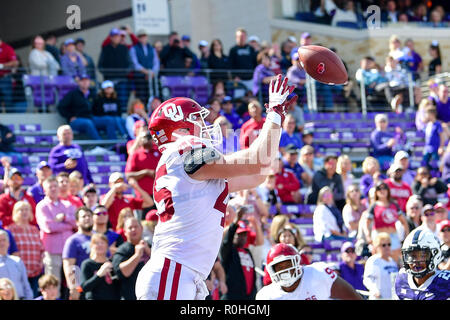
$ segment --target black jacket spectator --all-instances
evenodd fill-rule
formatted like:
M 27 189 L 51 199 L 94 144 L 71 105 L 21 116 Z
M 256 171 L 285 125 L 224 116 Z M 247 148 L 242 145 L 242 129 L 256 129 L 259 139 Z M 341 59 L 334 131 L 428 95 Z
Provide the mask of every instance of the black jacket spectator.
M 118 282 L 115 280 L 108 279 L 97 276 L 96 273 L 101 267 L 103 263 L 99 263 L 89 258 L 89 259 L 83 261 L 81 265 L 82 284 L 83 292 L 85 292 L 85 298 L 88 300 L 120 300 Z
M 118 101 L 117 97 L 112 97 L 108 98 L 106 97 L 102 94 L 98 94 L 94 100 L 92 110 L 92 114 L 96 116 L 121 116 L 119 105 L 119 101 Z
M 438 202 L 438 195 L 441 194 L 446 193 L 448 189 L 446 184 L 441 180 L 436 178 L 432 178 L 428 180 L 427 185 L 423 185 L 420 181 L 416 180 L 414 182 L 412 188 L 413 193 L 420 196 L 423 202 L 423 205 L 429 204 L 434 205 Z
M 125 45 L 119 44 L 117 46 L 113 46 L 113 44 L 109 44 L 102 48 L 99 59 L 98 66 L 99 71 L 103 74 L 104 80 L 117 79 L 122 79 L 123 81 L 127 74 L 127 70 L 132 70 L 132 62 L 130 57 L 128 48 Z M 116 70 L 110 70 L 112 69 L 118 69 Z
M 16 138 L 15 134 L 10 130 L 10 128 L 4 125 L 0 124 L 0 152 L 15 152 L 15 150 L 13 144 L 15 142 Z
M 235 222 L 230 224 L 229 228 L 224 237 L 220 251 L 220 258 L 226 274 L 226 284 L 229 291 L 220 298 L 223 300 L 254 300 L 256 295 L 256 284 L 253 282 L 253 289 L 249 295 L 245 292 L 247 291 L 246 280 L 244 274 L 239 251 L 233 242 L 235 235 L 239 225 Z M 250 256 L 252 261 L 254 260 L 250 252 L 247 248 L 240 249 L 244 251 Z M 256 274 L 253 267 L 253 278 L 256 279 Z
M 333 194 L 335 202 L 337 207 L 342 211 L 342 209 L 345 204 L 345 193 L 343 184 L 341 176 L 337 173 L 334 174 L 330 180 L 327 176 L 326 169 L 321 169 L 314 174 L 312 184 L 312 188 L 311 192 L 308 196 L 307 203 L 310 204 L 317 204 L 317 199 L 319 191 L 325 186 L 329 186 L 333 190 Z
M 256 53 L 254 49 L 248 44 L 243 45 L 245 46 L 240 46 L 236 45 L 230 49 L 229 56 L 229 61 L 231 69 L 238 69 L 253 70 L 257 66 L 256 57 Z M 247 72 L 245 73 L 236 73 L 233 75 L 245 80 L 250 80 L 253 76 L 253 72 Z
M 163 47 L 163 48 L 160 54 L 160 60 L 165 69 L 185 69 L 185 59 L 189 57 L 195 60 L 195 56 L 192 53 L 188 48 L 182 48 L 177 45 L 169 46 L 171 45 L 167 45 Z
M 58 107 L 58 111 L 62 117 L 66 119 L 69 124 L 72 117 L 83 118 L 92 118 L 91 106 L 93 102 L 93 99 L 90 94 L 87 99 L 81 90 L 78 88 L 71 91 L 65 95 L 63 99 L 59 102 Z

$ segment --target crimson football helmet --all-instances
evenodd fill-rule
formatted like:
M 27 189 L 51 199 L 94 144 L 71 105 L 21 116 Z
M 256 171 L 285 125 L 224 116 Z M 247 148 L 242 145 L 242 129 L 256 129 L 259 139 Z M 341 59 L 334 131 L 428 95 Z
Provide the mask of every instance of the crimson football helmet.
M 192 99 L 181 97 L 176 97 L 165 101 L 154 110 L 151 116 L 149 123 L 148 128 L 154 140 L 158 147 L 168 143 L 173 142 L 182 135 L 186 134 L 209 140 L 213 146 L 222 144 L 222 132 L 219 125 L 207 125 L 205 118 L 209 115 L 209 110 L 201 106 Z
M 269 251 L 266 259 L 267 264 L 266 268 L 273 282 L 278 284 L 283 287 L 289 287 L 293 285 L 297 280 L 301 278 L 303 273 L 303 269 L 300 263 L 301 259 L 301 255 L 295 247 L 289 244 L 280 243 L 273 246 Z M 291 261 L 291 267 L 283 269 L 277 272 L 275 271 L 274 266 L 279 263 L 285 261 Z

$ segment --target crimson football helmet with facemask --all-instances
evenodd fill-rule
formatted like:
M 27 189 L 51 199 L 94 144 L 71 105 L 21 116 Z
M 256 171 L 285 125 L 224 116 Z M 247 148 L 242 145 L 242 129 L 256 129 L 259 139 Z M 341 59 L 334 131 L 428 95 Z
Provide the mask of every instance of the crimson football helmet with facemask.
M 192 99 L 181 97 L 176 97 L 165 101 L 154 110 L 150 119 L 148 127 L 153 139 L 159 148 L 165 144 L 175 141 L 181 135 L 186 134 L 209 140 L 213 146 L 221 145 L 222 141 L 222 133 L 219 125 L 208 125 L 205 120 L 209 113 L 209 110 L 201 106 Z
M 293 285 L 296 281 L 302 277 L 303 273 L 303 268 L 300 263 L 301 259 L 301 255 L 295 247 L 288 244 L 280 243 L 273 246 L 269 251 L 266 260 L 267 264 L 266 268 L 273 282 L 278 284 L 283 287 L 289 287 Z M 283 269 L 277 272 L 275 271 L 274 266 L 279 263 L 286 261 L 291 261 L 291 267 Z

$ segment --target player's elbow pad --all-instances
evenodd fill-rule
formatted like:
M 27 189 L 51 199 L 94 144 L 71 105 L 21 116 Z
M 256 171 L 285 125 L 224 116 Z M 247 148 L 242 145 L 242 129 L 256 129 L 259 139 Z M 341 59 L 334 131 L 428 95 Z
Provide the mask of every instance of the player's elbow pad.
M 199 170 L 205 164 L 214 162 L 216 160 L 220 159 L 220 153 L 216 149 L 212 148 L 199 148 L 191 150 L 189 154 L 185 157 L 184 162 L 184 169 L 187 174 L 192 174 Z

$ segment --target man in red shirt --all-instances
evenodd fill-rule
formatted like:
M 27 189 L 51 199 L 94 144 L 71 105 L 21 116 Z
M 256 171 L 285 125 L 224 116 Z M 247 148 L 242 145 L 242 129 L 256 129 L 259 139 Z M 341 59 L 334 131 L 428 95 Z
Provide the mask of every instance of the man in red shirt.
M 11 71 L 11 68 L 15 68 L 19 66 L 19 62 L 13 48 L 7 44 L 3 42 L 0 37 L 0 97 L 2 97 L 0 101 L 0 107 L 3 103 L 3 108 L 5 107 L 10 108 L 12 104 L 12 80 L 10 75 Z
M 284 168 L 284 164 L 281 158 L 279 158 L 278 171 L 275 176 L 276 189 L 281 200 L 282 204 L 293 204 L 300 203 L 302 198 L 300 193 L 300 189 L 301 185 L 294 172 L 288 168 Z
M 142 147 L 138 149 L 128 157 L 125 169 L 125 175 L 128 180 L 133 179 L 137 180 L 138 185 L 150 195 L 153 195 L 153 186 L 156 168 L 158 164 L 161 154 L 154 146 L 150 133 L 147 131 L 142 140 Z M 142 199 L 141 193 L 136 192 L 137 199 Z M 144 214 L 151 208 L 144 208 Z
M 4 193 L 0 195 L 0 221 L 3 227 L 5 227 L 13 223 L 12 216 L 13 208 L 16 202 L 21 200 L 27 202 L 31 205 L 33 214 L 33 219 L 31 223 L 37 225 L 35 217 L 35 210 L 36 204 L 32 196 L 28 195 L 25 190 L 22 189 L 22 185 L 24 180 L 20 171 L 16 168 L 12 168 L 9 174 L 8 185 L 8 190 Z
M 410 196 L 413 194 L 411 188 L 407 183 L 402 181 L 403 171 L 404 170 L 401 164 L 395 163 L 389 168 L 388 172 L 389 178 L 384 181 L 389 187 L 392 198 L 396 201 L 402 211 L 402 212 L 406 212 L 406 204 Z
M 59 196 L 61 200 L 63 200 L 68 201 L 77 208 L 84 206 L 83 202 L 82 201 L 79 197 L 71 195 L 69 191 L 69 173 L 65 172 L 61 172 L 56 176 L 59 188 Z
M 105 194 L 100 197 L 100 204 L 108 208 L 109 221 L 113 230 L 116 230 L 119 214 L 122 209 L 128 207 L 134 210 L 142 210 L 142 208 L 148 208 L 153 206 L 154 204 L 152 197 L 140 187 L 136 180 L 132 178 L 128 180 L 129 184 L 125 183 L 123 174 L 119 172 L 113 172 L 109 178 L 109 182 L 110 190 Z M 131 195 L 123 194 L 130 186 L 137 192 L 139 192 L 142 198 L 139 199 Z
M 252 99 L 248 106 L 248 111 L 251 118 L 246 122 L 242 125 L 241 129 L 240 138 L 240 145 L 241 149 L 245 149 L 249 147 L 253 141 L 257 138 L 266 118 L 262 117 L 262 108 L 258 101 Z

